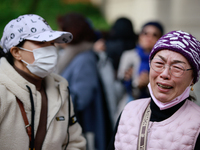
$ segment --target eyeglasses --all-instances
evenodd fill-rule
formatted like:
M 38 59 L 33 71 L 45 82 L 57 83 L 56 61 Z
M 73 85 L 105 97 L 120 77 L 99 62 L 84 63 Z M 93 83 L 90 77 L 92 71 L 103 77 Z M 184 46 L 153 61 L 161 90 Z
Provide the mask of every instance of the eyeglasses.
M 166 64 L 165 63 L 164 61 L 158 58 L 155 58 L 151 60 L 150 65 L 153 70 L 159 73 L 163 72 L 166 66 L 169 66 L 169 68 L 170 73 L 174 76 L 177 77 L 179 77 L 183 75 L 184 71 L 188 71 L 193 69 L 192 68 L 188 69 L 184 69 L 184 68 L 182 65 L 178 64 L 174 64 L 170 65 L 170 66 Z

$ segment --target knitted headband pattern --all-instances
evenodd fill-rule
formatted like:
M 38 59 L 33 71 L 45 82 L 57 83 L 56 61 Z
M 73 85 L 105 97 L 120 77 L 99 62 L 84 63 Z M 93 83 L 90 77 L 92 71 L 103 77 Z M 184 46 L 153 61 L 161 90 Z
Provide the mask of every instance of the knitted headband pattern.
M 183 55 L 188 61 L 193 69 L 194 74 L 194 78 L 193 82 L 196 83 L 199 79 L 200 60 L 200 43 L 195 37 L 190 34 L 186 32 L 180 31 L 172 31 L 162 36 L 157 42 L 154 46 L 150 54 L 149 59 L 152 60 L 155 54 L 159 51 L 165 49 L 174 51 L 179 53 Z

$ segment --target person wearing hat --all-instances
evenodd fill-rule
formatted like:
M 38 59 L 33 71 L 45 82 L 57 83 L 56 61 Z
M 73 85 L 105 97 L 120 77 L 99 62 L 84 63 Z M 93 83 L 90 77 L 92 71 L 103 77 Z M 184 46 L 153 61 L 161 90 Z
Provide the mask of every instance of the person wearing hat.
M 57 61 L 57 50 L 53 43 L 67 43 L 71 41 L 73 37 L 70 32 L 53 31 L 46 21 L 40 16 L 33 14 L 26 14 L 10 21 L 5 27 L 0 43 L 2 48 L 1 52 L 0 67 L 0 149 L 7 149 L 12 150 L 16 149 L 25 150 L 29 149 L 42 150 L 54 150 L 75 149 L 84 150 L 86 143 L 85 139 L 82 135 L 82 129 L 76 120 L 72 104 L 68 87 L 68 83 L 65 79 L 58 75 L 51 73 L 55 68 Z
M 178 150 L 200 150 L 200 107 L 193 102 L 193 99 L 190 95 L 190 90 L 192 90 L 192 86 L 199 80 L 200 60 L 200 42 L 189 33 L 181 31 L 171 31 L 160 38 L 154 46 L 149 57 L 150 69 L 150 73 L 149 77 L 150 81 L 148 85 L 151 97 L 137 100 L 131 102 L 126 105 L 118 121 L 114 138 L 110 146 L 110 149 L 120 150 L 124 149 L 129 150 L 158 150 L 162 149 L 171 150 L 173 149 Z

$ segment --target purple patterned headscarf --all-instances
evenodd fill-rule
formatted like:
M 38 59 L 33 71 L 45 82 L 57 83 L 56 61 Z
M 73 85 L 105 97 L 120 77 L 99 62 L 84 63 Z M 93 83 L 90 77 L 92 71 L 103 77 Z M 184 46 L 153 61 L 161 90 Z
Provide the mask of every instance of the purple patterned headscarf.
M 174 51 L 179 53 L 183 55 L 188 61 L 193 69 L 194 74 L 194 78 L 193 82 L 196 83 L 199 79 L 200 60 L 200 43 L 195 37 L 190 34 L 186 32 L 180 31 L 172 31 L 162 36 L 157 42 L 154 46 L 150 54 L 149 59 L 151 60 L 158 51 L 165 49 Z

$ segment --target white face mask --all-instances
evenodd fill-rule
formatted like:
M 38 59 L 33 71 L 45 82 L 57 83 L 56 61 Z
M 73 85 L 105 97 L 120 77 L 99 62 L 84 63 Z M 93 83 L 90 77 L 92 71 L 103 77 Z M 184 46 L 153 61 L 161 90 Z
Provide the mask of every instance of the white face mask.
M 55 67 L 57 63 L 58 53 L 57 55 L 57 50 L 55 46 L 49 46 L 45 47 L 42 47 L 37 49 L 31 50 L 33 51 L 20 47 L 19 48 L 26 51 L 33 52 L 34 57 L 35 61 L 31 64 L 27 63 L 26 61 L 22 60 L 20 60 L 28 65 L 26 66 L 29 70 L 32 73 L 42 78 L 46 77 L 49 74 L 54 71 Z

